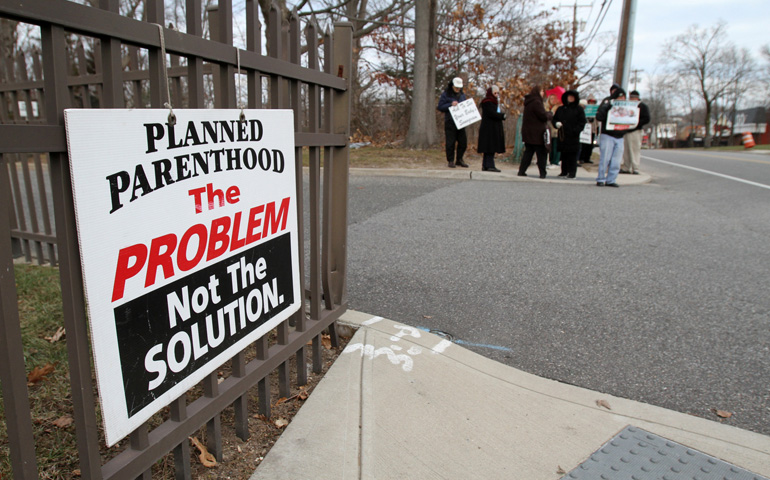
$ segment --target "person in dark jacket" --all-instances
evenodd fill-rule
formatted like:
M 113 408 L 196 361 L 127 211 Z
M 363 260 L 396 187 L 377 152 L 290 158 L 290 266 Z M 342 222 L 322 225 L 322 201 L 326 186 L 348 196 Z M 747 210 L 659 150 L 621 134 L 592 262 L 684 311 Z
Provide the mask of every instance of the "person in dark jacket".
M 531 163 L 533 155 L 537 154 L 537 163 L 540 175 L 540 178 L 546 178 L 546 162 L 547 158 L 546 137 L 547 122 L 553 118 L 551 112 L 546 112 L 543 101 L 544 90 L 538 85 L 534 85 L 531 89 L 530 93 L 524 97 L 524 106 L 521 131 L 525 149 L 519 169 L 518 176 L 527 176 L 526 172 Z
M 596 120 L 601 123 L 601 133 L 599 142 L 600 152 L 600 158 L 597 179 L 596 178 L 597 186 L 603 186 L 618 187 L 616 181 L 619 171 L 624 148 L 623 137 L 627 130 L 610 130 L 607 126 L 608 113 L 612 106 L 614 100 L 626 100 L 625 91 L 619 87 L 613 91 L 608 102 L 603 102 L 598 109 L 596 116 Z
M 651 119 L 649 109 L 646 104 L 640 101 L 639 91 L 634 90 L 629 93 L 629 99 L 632 101 L 638 101 L 639 115 L 639 121 L 636 127 L 628 131 L 624 137 L 624 148 L 623 161 L 620 171 L 621 174 L 639 174 L 641 151 L 643 132 L 643 127 L 649 123 Z
M 482 171 L 501 172 L 495 166 L 494 157 L 496 153 L 505 153 L 505 146 L 503 125 L 506 115 L 500 111 L 499 102 L 499 87 L 495 85 L 487 89 L 485 98 L 481 102 L 482 117 L 479 130 L 477 152 L 483 154 Z
M 580 149 L 580 135 L 584 128 L 587 122 L 583 108 L 579 105 L 579 95 L 577 91 L 573 90 L 568 90 L 562 96 L 562 105 L 557 109 L 553 119 L 554 126 L 561 131 L 560 140 L 558 144 L 561 154 L 561 172 L 559 176 L 563 177 L 576 178 L 578 156 Z
M 463 161 L 463 156 L 467 148 L 467 138 L 465 129 L 458 129 L 455 124 L 450 112 L 449 108 L 458 104 L 466 100 L 466 97 L 462 90 L 463 86 L 463 82 L 461 78 L 457 77 L 450 82 L 445 90 L 440 97 L 437 109 L 445 114 L 445 119 L 444 123 L 446 144 L 445 147 L 448 167 L 455 168 L 455 165 L 466 168 L 469 166 Z M 456 153 L 456 162 L 455 159 L 455 151 Z

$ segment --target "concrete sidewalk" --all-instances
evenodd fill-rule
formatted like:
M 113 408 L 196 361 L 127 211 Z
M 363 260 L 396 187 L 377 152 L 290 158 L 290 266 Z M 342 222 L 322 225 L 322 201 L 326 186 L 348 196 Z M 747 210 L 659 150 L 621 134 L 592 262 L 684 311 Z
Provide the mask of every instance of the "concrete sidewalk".
M 596 186 L 596 172 L 582 167 L 577 168 L 576 178 L 570 179 L 558 176 L 560 172 L 559 168 L 548 170 L 546 179 L 540 179 L 538 170 L 536 165 L 531 165 L 527 171 L 528 177 L 517 177 L 518 165 L 505 164 L 499 161 L 497 165 L 501 172 L 491 172 L 481 171 L 479 162 L 473 162 L 470 168 L 419 169 L 399 168 L 350 168 L 350 175 L 392 176 L 442 178 L 464 180 L 499 181 L 536 182 L 555 183 L 576 186 Z M 643 172 L 637 175 L 624 174 L 618 175 L 617 183 L 621 186 L 639 185 L 651 182 L 651 176 Z
M 760 475 L 770 476 L 770 437 L 693 416 L 544 379 L 495 362 L 427 332 L 359 312 L 347 312 L 340 321 L 360 328 L 253 475 L 251 479 L 520 479 L 524 480 L 559 479 L 573 470 L 629 424 Z M 700 473 L 694 477 L 666 476 L 661 478 L 723 478 Z M 728 478 L 760 478 L 752 475 Z

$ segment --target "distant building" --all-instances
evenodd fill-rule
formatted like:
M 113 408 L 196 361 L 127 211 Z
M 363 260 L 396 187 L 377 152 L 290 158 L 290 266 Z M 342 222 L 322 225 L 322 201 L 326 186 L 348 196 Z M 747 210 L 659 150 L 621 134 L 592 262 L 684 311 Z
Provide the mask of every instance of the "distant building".
M 736 112 L 732 130 L 734 135 L 734 141 L 737 140 L 739 144 L 741 136 L 746 132 L 752 133 L 755 143 L 760 144 L 770 144 L 770 132 L 767 127 L 767 110 L 763 107 L 756 107 L 742 110 Z

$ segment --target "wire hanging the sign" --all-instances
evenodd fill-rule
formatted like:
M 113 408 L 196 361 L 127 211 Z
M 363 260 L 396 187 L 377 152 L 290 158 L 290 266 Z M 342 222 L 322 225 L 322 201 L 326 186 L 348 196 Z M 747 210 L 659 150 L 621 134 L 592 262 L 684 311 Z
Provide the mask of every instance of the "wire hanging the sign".
M 159 24 L 152 24 L 157 26 L 159 30 L 161 51 L 163 62 L 162 75 L 165 86 L 166 94 L 166 101 L 163 105 L 169 109 L 169 114 L 168 121 L 170 125 L 176 125 L 176 117 L 171 106 L 170 89 L 168 81 L 168 71 L 167 73 L 168 66 L 166 63 L 166 54 L 164 33 L 163 26 Z
M 240 109 L 239 122 L 245 122 L 246 119 L 244 111 L 244 106 L 241 100 L 241 79 L 240 56 L 240 49 L 236 48 L 236 52 L 237 68 L 236 72 L 237 78 L 237 92 L 236 94 L 238 99 L 237 102 L 238 106 Z

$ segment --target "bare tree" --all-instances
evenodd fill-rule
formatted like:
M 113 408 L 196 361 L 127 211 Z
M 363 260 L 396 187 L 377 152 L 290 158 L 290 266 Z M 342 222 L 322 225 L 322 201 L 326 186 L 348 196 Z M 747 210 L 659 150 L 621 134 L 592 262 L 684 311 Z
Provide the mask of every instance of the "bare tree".
M 690 26 L 686 32 L 670 39 L 665 43 L 661 55 L 662 61 L 684 78 L 693 80 L 705 107 L 704 123 L 705 129 L 704 147 L 710 147 L 712 135 L 711 129 L 712 113 L 715 103 L 727 95 L 739 80 L 745 77 L 752 68 L 750 55 L 746 52 L 740 52 L 727 40 L 725 23 L 719 23 L 711 28 L 701 29 L 696 25 Z
M 762 96 L 765 100 L 765 107 L 770 109 L 770 44 L 765 44 L 761 49 L 761 56 L 765 63 L 761 68 L 759 76 L 761 80 L 764 87 L 765 94 Z

